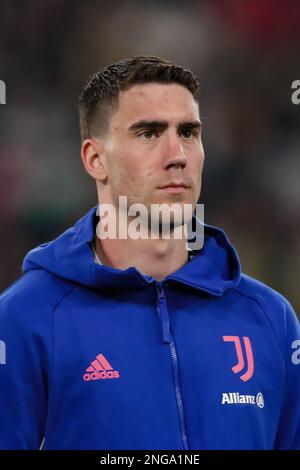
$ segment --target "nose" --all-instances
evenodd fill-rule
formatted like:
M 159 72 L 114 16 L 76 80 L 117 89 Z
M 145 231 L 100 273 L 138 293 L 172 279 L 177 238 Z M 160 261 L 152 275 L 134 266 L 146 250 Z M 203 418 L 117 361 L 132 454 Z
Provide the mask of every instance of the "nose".
M 187 161 L 185 153 L 182 144 L 178 135 L 170 135 L 165 138 L 163 150 L 163 160 L 165 169 L 168 169 L 172 167 L 178 168 L 182 168 L 182 169 L 186 167 Z

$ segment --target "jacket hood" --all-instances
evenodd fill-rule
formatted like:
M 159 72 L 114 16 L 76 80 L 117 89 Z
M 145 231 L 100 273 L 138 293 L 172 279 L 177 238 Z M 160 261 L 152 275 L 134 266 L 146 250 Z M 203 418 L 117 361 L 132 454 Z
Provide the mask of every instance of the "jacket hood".
M 28 253 L 23 262 L 22 269 L 24 273 L 33 270 L 41 269 L 47 271 L 68 281 L 74 282 L 92 289 L 103 288 L 137 288 L 155 282 L 154 277 L 143 275 L 134 267 L 123 270 L 113 268 L 95 263 L 93 251 L 91 245 L 95 235 L 97 205 L 89 211 L 89 212 L 76 222 L 74 226 L 65 231 L 57 238 L 52 241 L 42 244 Z M 236 252 L 222 229 L 204 224 L 204 243 L 202 248 L 195 252 L 195 256 L 187 263 L 177 271 L 167 276 L 162 282 L 169 280 L 177 281 L 219 297 L 229 288 L 238 284 L 241 276 L 240 263 Z M 196 224 L 201 223 L 197 218 Z

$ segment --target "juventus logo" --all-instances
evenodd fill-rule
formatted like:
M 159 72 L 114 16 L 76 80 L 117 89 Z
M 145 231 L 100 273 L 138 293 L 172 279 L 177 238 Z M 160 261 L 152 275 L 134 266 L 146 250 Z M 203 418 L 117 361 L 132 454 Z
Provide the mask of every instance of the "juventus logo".
M 236 374 L 243 371 L 245 367 L 245 363 L 244 354 L 242 349 L 241 340 L 239 336 L 223 336 L 223 340 L 226 342 L 233 342 L 235 346 L 237 357 L 238 362 L 232 367 L 232 371 Z M 249 337 L 243 336 L 244 349 L 246 354 L 247 364 L 247 368 L 245 372 L 240 376 L 240 379 L 245 382 L 251 379 L 253 375 L 254 371 L 254 362 L 252 348 L 251 343 Z

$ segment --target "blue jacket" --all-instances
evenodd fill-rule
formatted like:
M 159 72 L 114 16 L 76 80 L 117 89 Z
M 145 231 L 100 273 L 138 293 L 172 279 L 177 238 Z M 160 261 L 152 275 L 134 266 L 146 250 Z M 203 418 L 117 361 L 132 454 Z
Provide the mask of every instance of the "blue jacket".
M 241 273 L 237 255 L 223 231 L 214 227 L 205 226 L 205 246 L 183 267 L 159 282 L 132 267 L 124 271 L 96 264 L 91 246 L 95 231 L 96 207 L 55 240 L 30 251 L 24 260 L 22 276 L 0 296 L 0 449 L 38 449 L 45 436 L 43 449 L 300 449 L 300 330 L 297 318 L 287 300 L 269 287 Z

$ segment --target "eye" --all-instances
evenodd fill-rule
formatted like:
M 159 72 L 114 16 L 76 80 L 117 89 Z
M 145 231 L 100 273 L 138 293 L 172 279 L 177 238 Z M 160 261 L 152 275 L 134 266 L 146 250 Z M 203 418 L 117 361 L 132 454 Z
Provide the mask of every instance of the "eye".
M 146 140 L 150 140 L 157 134 L 152 130 L 146 130 L 142 132 L 139 135 L 139 137 L 141 137 Z
M 193 137 L 196 137 L 196 130 L 192 129 L 184 129 L 182 132 L 182 134 L 185 138 L 190 139 Z

